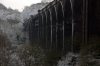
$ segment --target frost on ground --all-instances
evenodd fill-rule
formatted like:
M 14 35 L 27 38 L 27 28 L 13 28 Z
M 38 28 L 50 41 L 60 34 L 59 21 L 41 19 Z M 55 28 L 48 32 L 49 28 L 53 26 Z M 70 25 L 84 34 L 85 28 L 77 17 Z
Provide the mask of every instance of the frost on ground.
M 57 66 L 100 66 L 100 59 L 97 59 L 95 58 L 91 55 L 90 54 L 84 55 L 71 53 L 68 53 L 65 58 L 64 56 L 60 61 L 59 59 Z
M 62 60 L 59 60 L 57 66 L 75 66 L 76 65 L 77 57 L 79 56 L 73 53 L 69 53 L 65 56 L 67 57 L 63 57 Z

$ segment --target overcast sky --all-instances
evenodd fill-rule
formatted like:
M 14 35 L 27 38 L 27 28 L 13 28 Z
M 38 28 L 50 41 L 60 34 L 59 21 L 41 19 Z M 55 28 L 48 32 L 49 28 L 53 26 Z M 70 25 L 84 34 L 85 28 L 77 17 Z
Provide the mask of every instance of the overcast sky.
M 38 3 L 42 1 L 40 0 L 0 0 L 0 4 L 1 3 L 7 7 L 8 9 L 9 7 L 13 9 L 19 9 L 17 10 L 22 11 L 25 6 L 30 6 L 32 4 Z

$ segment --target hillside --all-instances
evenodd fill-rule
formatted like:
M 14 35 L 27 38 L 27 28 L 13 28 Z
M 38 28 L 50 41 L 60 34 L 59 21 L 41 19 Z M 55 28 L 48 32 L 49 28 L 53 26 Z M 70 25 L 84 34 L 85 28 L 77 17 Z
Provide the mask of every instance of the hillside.
M 14 10 L 10 8 L 6 8 L 4 5 L 0 4 L 0 30 L 1 28 L 3 32 L 7 34 L 8 39 L 14 44 L 18 43 L 19 42 L 17 38 L 17 36 L 20 36 L 19 39 L 23 39 L 23 34 L 22 29 L 23 31 L 23 24 L 22 26 L 23 20 L 21 14 L 21 13 L 16 10 Z

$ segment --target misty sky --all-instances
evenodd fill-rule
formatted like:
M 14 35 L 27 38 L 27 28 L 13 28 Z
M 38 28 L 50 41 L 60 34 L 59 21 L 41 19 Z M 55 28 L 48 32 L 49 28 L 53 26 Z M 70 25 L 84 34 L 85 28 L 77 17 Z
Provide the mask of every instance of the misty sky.
M 0 0 L 0 4 L 1 3 L 7 7 L 8 9 L 9 7 L 13 9 L 19 9 L 17 10 L 22 11 L 23 10 L 25 6 L 30 6 L 32 4 L 38 3 L 42 1 L 40 0 Z

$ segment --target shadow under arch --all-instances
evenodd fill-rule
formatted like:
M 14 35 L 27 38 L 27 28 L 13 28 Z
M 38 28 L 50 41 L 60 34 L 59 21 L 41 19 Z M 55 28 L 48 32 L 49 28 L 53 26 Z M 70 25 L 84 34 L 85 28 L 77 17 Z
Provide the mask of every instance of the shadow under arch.
M 65 23 L 64 18 L 64 6 L 62 1 L 59 1 L 58 4 L 57 8 L 58 6 L 58 11 L 57 9 L 58 13 L 57 11 L 58 23 L 58 28 L 57 35 L 58 33 L 57 38 L 58 38 L 57 41 L 58 39 L 58 44 L 59 50 L 65 51 L 64 50 L 64 38 L 65 32 L 64 34 L 65 29 L 64 31 L 65 26 L 64 23 Z

